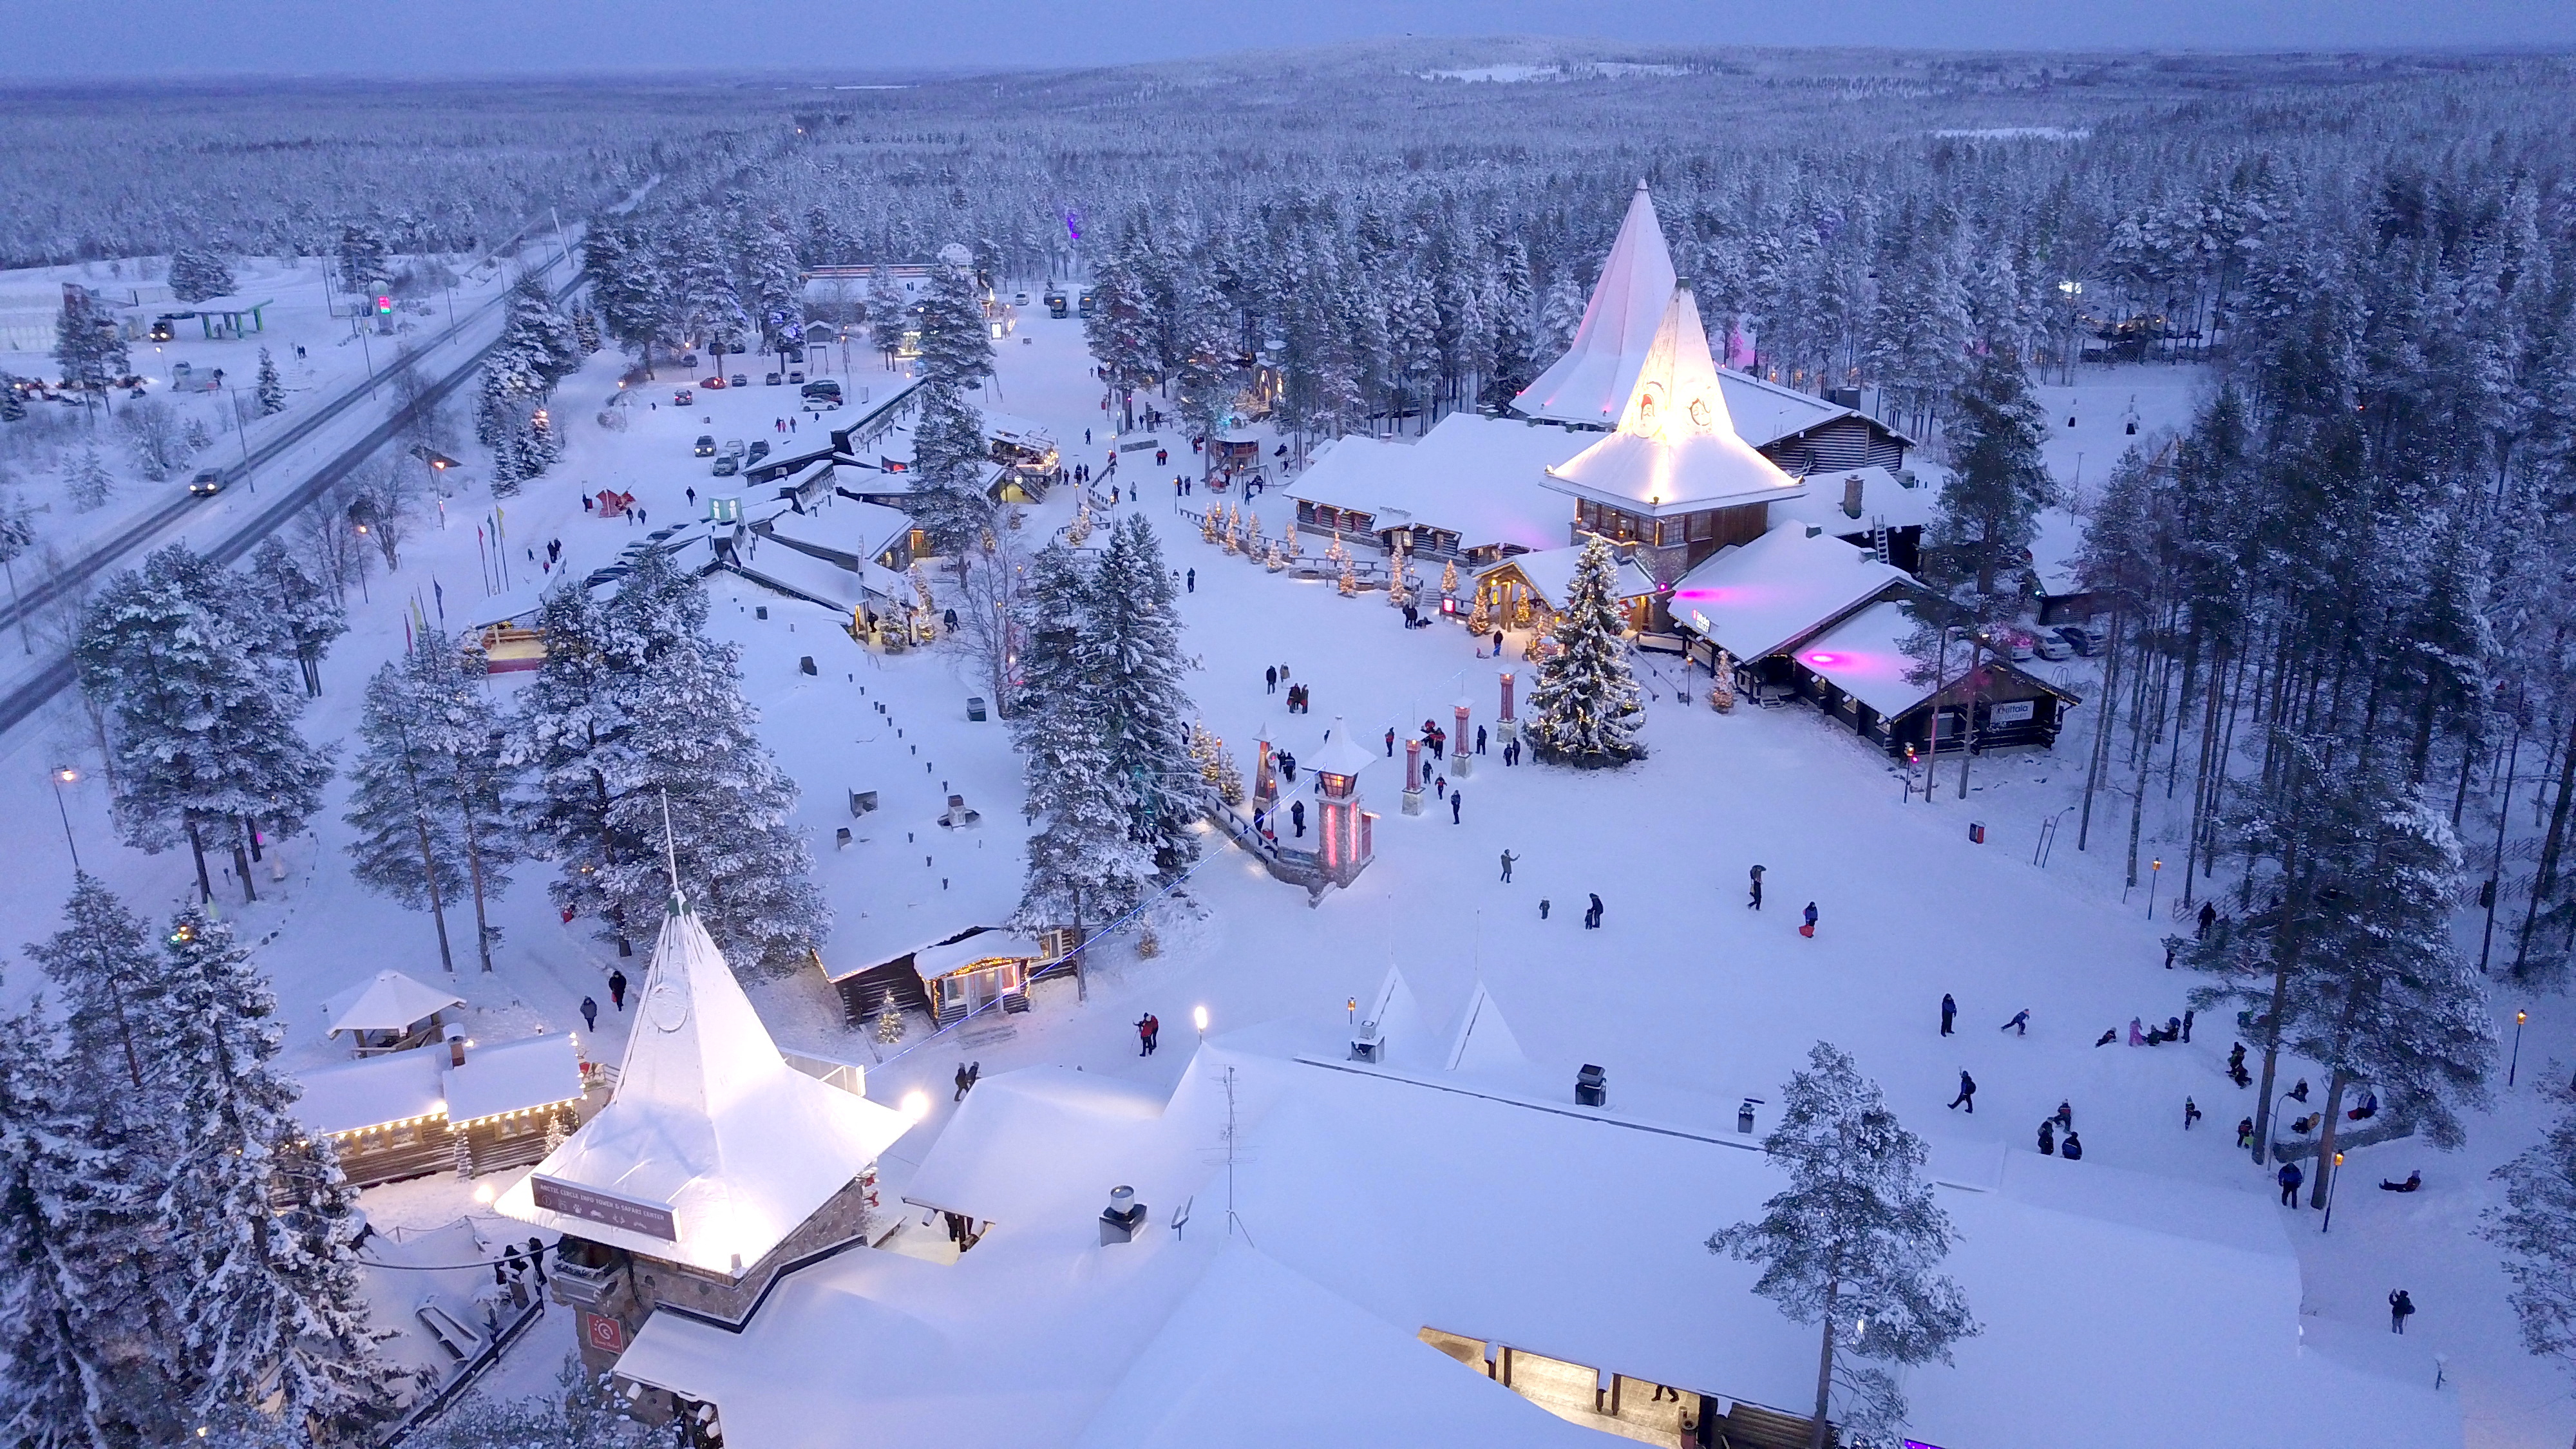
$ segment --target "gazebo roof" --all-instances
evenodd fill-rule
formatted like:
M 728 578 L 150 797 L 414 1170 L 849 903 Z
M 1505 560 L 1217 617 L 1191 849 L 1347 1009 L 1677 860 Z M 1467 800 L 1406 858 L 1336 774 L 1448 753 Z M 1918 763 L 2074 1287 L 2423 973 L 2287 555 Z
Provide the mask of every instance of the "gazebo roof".
M 1359 743 L 1342 718 L 1337 716 L 1326 740 L 1317 751 L 1314 758 L 1306 762 L 1308 768 L 1317 772 L 1354 777 L 1378 757 Z
M 325 1004 L 329 1035 L 349 1031 L 403 1030 L 450 1006 L 463 1005 L 463 998 L 425 985 L 398 970 L 380 970 L 373 978 L 330 998 Z

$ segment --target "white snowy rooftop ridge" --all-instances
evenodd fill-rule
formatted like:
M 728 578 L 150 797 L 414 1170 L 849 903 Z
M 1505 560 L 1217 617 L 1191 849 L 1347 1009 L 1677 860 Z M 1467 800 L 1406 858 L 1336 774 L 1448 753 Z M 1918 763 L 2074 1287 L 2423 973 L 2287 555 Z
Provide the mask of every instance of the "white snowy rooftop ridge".
M 1644 179 L 1639 180 L 1605 265 L 1569 349 L 1514 399 L 1513 410 L 1525 416 L 1598 427 L 1616 422 L 1632 393 L 1676 283 L 1676 273 Z

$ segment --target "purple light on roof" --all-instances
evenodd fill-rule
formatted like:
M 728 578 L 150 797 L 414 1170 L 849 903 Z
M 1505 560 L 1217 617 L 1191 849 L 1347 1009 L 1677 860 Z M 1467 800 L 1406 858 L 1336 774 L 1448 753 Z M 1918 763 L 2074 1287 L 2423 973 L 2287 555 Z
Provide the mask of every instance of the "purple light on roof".
M 1841 656 L 1829 652 L 1819 651 L 1806 656 L 1810 663 L 1822 666 L 1827 666 L 1840 662 Z

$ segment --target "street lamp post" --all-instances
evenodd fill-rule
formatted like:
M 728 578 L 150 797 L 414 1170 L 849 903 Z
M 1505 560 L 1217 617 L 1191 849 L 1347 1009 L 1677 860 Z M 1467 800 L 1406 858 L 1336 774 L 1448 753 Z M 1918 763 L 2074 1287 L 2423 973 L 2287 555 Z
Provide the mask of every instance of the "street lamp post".
M 2524 1024 L 2527 1020 L 2527 1010 L 2518 1010 L 2516 1016 L 2516 1031 L 2508 1073 L 2508 1089 L 2513 1087 L 2518 1071 L 2518 1060 L 2519 1044 Z
M 58 767 L 50 773 L 69 852 L 77 875 L 83 873 L 62 792 L 62 785 L 76 782 L 80 777 L 78 770 L 67 765 Z
M 2161 859 L 2157 858 L 2151 862 L 2151 876 L 2150 895 L 2146 911 L 2148 918 L 2152 920 L 2158 885 L 2160 881 Z
M 2344 1161 L 2344 1154 L 2340 1151 L 2334 1154 L 2327 1186 L 2327 1198 L 2323 1222 L 2320 1229 L 2321 1233 L 2330 1232 L 2335 1193 L 2340 1183 L 2340 1171 Z

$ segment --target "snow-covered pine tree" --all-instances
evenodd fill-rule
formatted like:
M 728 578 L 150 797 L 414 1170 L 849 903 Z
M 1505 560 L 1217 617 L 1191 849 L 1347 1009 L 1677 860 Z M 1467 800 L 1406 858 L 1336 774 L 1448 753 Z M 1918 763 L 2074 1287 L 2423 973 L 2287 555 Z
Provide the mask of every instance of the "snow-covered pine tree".
M 1622 649 L 1623 620 L 1615 598 L 1617 560 L 1606 540 L 1590 535 L 1573 571 L 1562 613 L 1553 634 L 1560 650 L 1541 663 L 1531 697 L 1530 739 L 1539 759 L 1589 768 L 1621 765 L 1646 753 L 1633 736 L 1644 720 L 1638 687 Z
M 307 743 L 295 727 L 303 698 L 274 665 L 258 626 L 245 618 L 237 579 L 181 544 L 150 555 L 142 571 L 125 571 L 89 601 L 75 656 L 81 686 L 104 705 L 116 770 L 115 815 L 124 841 L 151 854 L 183 841 L 191 848 L 203 900 L 213 896 L 204 854 L 209 845 L 230 845 L 245 899 L 256 899 L 246 846 L 253 821 L 278 837 L 297 833 L 317 808 L 330 771 L 330 751 Z
M 1492 359 L 1483 381 L 1481 405 L 1499 415 L 1544 367 L 1535 332 L 1535 305 L 1527 253 L 1517 235 L 1498 230 L 1486 240 L 1493 271 L 1493 286 L 1484 304 L 1492 331 Z
M 871 343 L 890 366 L 902 345 L 905 333 L 913 326 L 913 308 L 895 282 L 890 268 L 880 264 L 872 274 L 865 309 Z
M 309 697 L 320 695 L 319 662 L 331 642 L 347 630 L 345 610 L 337 595 L 314 579 L 282 541 L 271 535 L 254 551 L 247 574 L 259 617 L 274 629 L 277 650 L 296 661 Z
M 71 459 L 66 471 L 67 492 L 76 510 L 82 512 L 93 511 L 105 503 L 114 490 L 114 479 L 95 445 L 85 447 Z
M 202 1421 L 248 1411 L 326 1441 L 350 1438 L 392 1415 L 403 1372 L 382 1360 L 355 1268 L 355 1205 L 327 1139 L 309 1138 L 291 1110 L 298 1089 L 272 1065 L 280 1045 L 274 996 L 225 925 L 191 909 L 176 916 L 165 939 L 168 1021 L 161 1069 L 170 1075 L 178 1156 L 158 1205 L 161 1225 L 182 1256 L 175 1346 L 189 1405 Z
M 56 340 L 52 355 L 59 364 L 64 385 L 85 394 L 100 391 L 130 371 L 129 353 L 115 319 L 86 288 L 67 285 L 57 319 Z
M 1947 425 L 1953 473 L 1943 489 L 1925 564 L 1932 583 L 1952 592 L 1972 587 L 1975 600 L 1966 600 L 1986 622 L 2003 617 L 2019 607 L 2019 571 L 2036 530 L 2038 515 L 2054 498 L 2054 485 L 2039 455 L 2046 428 L 2018 358 L 1994 351 L 1979 360 L 1967 380 L 1953 393 Z
M 361 755 L 352 768 L 351 808 L 345 818 L 358 832 L 350 847 L 358 880 L 414 908 L 431 911 L 445 969 L 455 969 L 444 909 L 453 901 L 473 901 L 479 962 L 491 971 L 487 902 L 508 886 L 507 871 L 520 855 L 521 834 L 493 743 L 498 725 L 456 643 L 433 630 L 406 658 L 388 662 L 369 683 L 360 727 Z
M 56 986 L 70 1034 L 68 1066 L 86 1087 L 140 1104 L 158 1097 L 158 1073 L 147 1073 L 143 1064 L 156 1057 L 155 1036 L 165 994 L 160 958 L 143 919 L 133 914 L 96 878 L 80 871 L 64 910 L 64 924 L 53 936 L 24 948 Z
M 1570 271 L 1560 271 L 1546 293 L 1539 323 L 1541 351 L 1548 354 L 1562 353 L 1570 344 L 1588 306 L 1588 288 Z
M 1180 679 L 1191 664 L 1181 650 L 1173 572 L 1167 567 L 1152 525 L 1140 514 L 1130 514 L 1114 530 L 1093 577 L 1082 656 L 1097 694 L 1098 717 L 1105 732 L 1111 776 L 1121 789 L 1129 819 L 1129 838 L 1151 850 L 1156 868 L 1169 873 L 1197 858 L 1197 838 L 1190 828 L 1209 806 L 1207 789 L 1188 759 L 1189 721 L 1196 712 Z
M 4 371 L 0 371 L 0 423 L 13 423 L 23 421 L 28 413 L 24 396 L 17 386 L 17 379 Z
M 2541 1141 L 2491 1174 L 2504 1185 L 2504 1202 L 2484 1213 L 2479 1234 L 2506 1253 L 2503 1269 L 2514 1285 L 2509 1300 L 2516 1313 L 2523 1345 L 2531 1354 L 2556 1358 L 2576 1370 L 2576 1110 L 2561 1115 Z
M 1784 1090 L 1782 1121 L 1762 1142 L 1767 1162 L 1790 1178 L 1788 1188 L 1765 1201 L 1763 1217 L 1718 1231 L 1706 1242 L 1710 1252 L 1763 1266 L 1753 1291 L 1774 1301 L 1794 1324 L 1822 1324 L 1811 1449 L 1824 1449 L 1835 1388 L 1843 1389 L 1841 1443 L 1891 1449 L 1899 1442 L 1906 1401 L 1885 1370 L 1848 1363 L 1845 1357 L 1907 1365 L 1950 1361 L 1950 1344 L 1980 1331 L 1956 1282 L 1937 1272 L 1953 1241 L 1953 1230 L 1920 1172 L 1929 1152 L 1922 1140 L 1899 1124 L 1874 1083 L 1862 1078 L 1849 1054 L 1819 1041 Z
M 935 379 L 924 385 L 922 402 L 913 426 L 914 454 L 913 482 L 904 507 L 928 533 L 934 552 L 955 557 L 974 547 L 993 525 L 995 507 L 984 486 L 991 469 L 982 415 L 966 391 Z
M 1023 754 L 1028 820 L 1043 823 L 1028 844 L 1028 868 L 1014 925 L 1029 932 L 1071 926 L 1084 931 L 1101 925 L 1142 899 L 1155 866 L 1150 851 L 1130 838 L 1129 817 L 1113 766 L 1085 641 L 1091 615 L 1093 583 L 1085 566 L 1067 548 L 1052 544 L 1038 554 L 1019 601 L 1024 637 L 1022 696 L 1010 724 Z
M 382 231 L 367 223 L 350 223 L 343 226 L 336 254 L 341 286 L 356 297 L 371 297 L 389 285 L 392 276 L 389 247 Z
M 742 264 L 748 286 L 748 301 L 756 328 L 772 351 L 802 342 L 804 322 L 803 299 L 804 280 L 785 216 L 771 212 L 759 226 L 751 228 Z
M 549 643 L 544 661 L 522 694 L 503 743 L 503 763 L 526 772 L 533 790 L 531 828 L 545 854 L 563 867 L 550 893 L 560 909 L 604 915 L 621 956 L 632 953 L 632 930 L 648 929 L 660 917 L 648 914 L 630 926 L 601 891 L 600 866 L 613 862 L 614 843 L 607 838 L 605 823 L 609 798 L 602 754 L 636 724 L 625 677 L 641 664 L 640 650 L 611 625 L 606 607 L 577 581 L 567 578 L 544 596 L 537 623 Z
M 670 249 L 675 262 L 670 300 L 677 329 L 714 353 L 719 369 L 722 355 L 744 351 L 752 325 L 717 238 L 722 226 L 711 211 L 694 213 L 680 229 Z
M 577 1352 L 567 1354 L 554 1392 L 509 1400 L 474 1394 L 426 1425 L 411 1441 L 428 1449 L 638 1449 L 671 1441 L 671 1430 L 649 1430 L 615 1391 L 613 1376 L 588 1372 Z
M 191 304 L 226 295 L 235 290 L 236 282 L 232 269 L 219 252 L 202 248 L 182 248 L 173 254 L 167 279 L 173 295 L 178 301 Z
M 577 308 L 572 317 L 576 345 L 584 356 L 598 352 L 602 345 L 601 331 L 597 315 L 589 306 Z
M 33 1008 L 0 1024 L 0 1340 L 10 1344 L 10 1372 L 0 1376 L 0 1435 L 29 1449 L 103 1449 L 135 1443 L 173 1442 L 180 1431 L 171 1414 L 143 1261 L 149 1254 L 149 1192 L 145 1162 L 101 1116 L 105 1104 L 96 1081 L 54 1049 L 53 1027 Z
M 582 354 L 572 325 L 556 307 L 540 275 L 530 271 L 512 286 L 501 336 L 487 357 L 477 402 L 476 436 L 496 451 L 494 482 L 500 485 L 505 470 L 513 483 L 542 475 L 559 454 L 560 444 L 545 409 L 555 385 L 579 365 Z M 509 454 L 506 470 L 500 453 Z
M 284 411 L 287 404 L 281 377 L 268 348 L 261 347 L 254 394 L 257 409 L 260 416 L 271 416 Z

